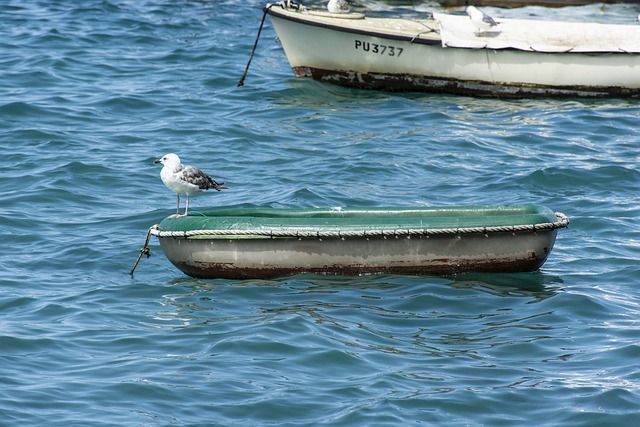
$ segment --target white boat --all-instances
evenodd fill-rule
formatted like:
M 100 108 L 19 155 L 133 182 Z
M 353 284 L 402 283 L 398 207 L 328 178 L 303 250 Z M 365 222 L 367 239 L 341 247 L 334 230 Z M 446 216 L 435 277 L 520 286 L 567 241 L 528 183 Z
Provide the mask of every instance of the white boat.
M 396 91 L 421 91 L 493 97 L 635 97 L 640 95 L 640 24 L 630 25 L 507 19 L 495 18 L 499 25 L 488 31 L 478 29 L 467 15 L 438 13 L 425 15 L 414 19 L 369 17 L 359 13 L 337 14 L 310 10 L 290 2 L 266 5 L 265 12 L 269 16 L 295 75 L 352 87 Z
M 149 235 L 156 235 L 167 258 L 179 269 L 188 275 L 200 278 L 269 278 L 299 273 L 346 274 L 398 273 L 409 274 L 450 274 L 466 272 L 523 272 L 538 269 L 546 260 L 554 245 L 558 229 L 566 227 L 569 222 L 566 216 L 539 205 L 481 206 L 391 208 L 291 209 L 259 208 L 221 208 L 176 218 L 169 217 L 150 229 Z

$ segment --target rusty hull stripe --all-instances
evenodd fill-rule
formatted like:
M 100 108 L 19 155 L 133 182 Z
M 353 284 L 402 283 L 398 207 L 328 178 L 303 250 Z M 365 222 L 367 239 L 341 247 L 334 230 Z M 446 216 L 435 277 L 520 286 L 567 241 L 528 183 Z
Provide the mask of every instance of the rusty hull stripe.
M 316 81 L 326 82 L 348 87 L 396 92 L 407 92 L 411 91 L 508 98 L 536 97 L 540 98 L 549 97 L 581 97 L 592 98 L 616 96 L 627 97 L 640 97 L 640 89 L 630 89 L 619 87 L 606 87 L 598 88 L 578 86 L 572 87 L 555 87 L 528 85 L 502 85 L 479 81 L 463 81 L 438 77 L 416 76 L 401 74 L 366 73 L 330 70 L 309 67 L 293 67 L 292 69 L 296 77 L 310 77 Z
M 445 275 L 476 272 L 527 272 L 536 270 L 543 265 L 550 251 L 546 250 L 544 255 L 538 257 L 532 253 L 530 258 L 508 261 L 487 260 L 480 263 L 476 261 L 465 263 L 451 263 L 444 259 L 438 260 L 436 264 L 425 266 L 399 265 L 393 266 L 370 266 L 358 264 L 352 265 L 336 265 L 314 268 L 296 267 L 288 268 L 274 267 L 246 268 L 238 268 L 231 265 L 222 263 L 172 262 L 182 272 L 194 278 L 207 279 L 223 278 L 228 279 L 269 279 L 303 273 L 338 275 L 365 274 L 388 274 L 429 275 Z

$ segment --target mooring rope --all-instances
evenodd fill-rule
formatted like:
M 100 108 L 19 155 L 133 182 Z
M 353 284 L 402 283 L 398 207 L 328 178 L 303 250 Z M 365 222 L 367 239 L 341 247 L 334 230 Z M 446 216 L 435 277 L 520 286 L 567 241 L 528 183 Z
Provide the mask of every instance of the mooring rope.
M 152 232 L 152 230 L 156 230 L 158 229 L 158 225 L 153 225 L 155 226 L 150 227 L 147 234 L 143 248 L 141 249 L 137 259 L 134 265 L 129 274 L 133 276 L 134 272 L 140 261 L 143 255 L 146 255 L 148 259 L 151 255 L 150 250 L 148 246 Z
M 305 7 L 290 0 L 286 0 L 273 4 L 268 4 L 263 10 L 263 14 L 262 18 L 256 38 L 247 64 L 245 70 L 240 79 L 236 87 L 240 87 L 244 85 L 244 81 L 248 73 L 249 69 L 251 63 L 257 47 L 263 26 L 267 15 L 269 10 L 274 6 L 279 6 L 285 9 L 289 8 L 299 10 L 304 10 Z
M 267 5 L 263 11 L 263 15 L 256 39 L 247 64 L 245 70 L 240 79 L 236 87 L 240 87 L 244 85 L 244 81 L 248 73 L 249 68 L 256 49 L 258 44 L 259 39 L 268 10 L 274 5 Z
M 166 237 L 181 238 L 186 238 L 202 236 L 256 236 L 278 238 L 286 237 L 299 238 L 335 238 L 358 237 L 387 237 L 445 235 L 449 234 L 453 235 L 479 233 L 486 234 L 496 232 L 532 232 L 557 229 L 567 227 L 569 223 L 569 218 L 560 212 L 556 212 L 556 222 L 507 226 L 466 227 L 434 229 L 392 229 L 335 231 L 323 230 L 298 230 L 290 228 L 274 229 L 264 229 L 212 230 L 165 231 L 161 231 L 157 225 L 150 227 L 149 233 L 160 238 Z

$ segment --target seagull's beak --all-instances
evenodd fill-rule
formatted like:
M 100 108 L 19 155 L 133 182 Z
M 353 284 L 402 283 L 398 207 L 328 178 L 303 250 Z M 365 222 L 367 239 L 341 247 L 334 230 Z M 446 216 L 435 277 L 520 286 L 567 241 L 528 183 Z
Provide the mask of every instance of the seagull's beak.
M 155 161 L 154 159 L 154 164 L 158 164 L 163 162 L 162 161 L 161 159 L 156 159 Z

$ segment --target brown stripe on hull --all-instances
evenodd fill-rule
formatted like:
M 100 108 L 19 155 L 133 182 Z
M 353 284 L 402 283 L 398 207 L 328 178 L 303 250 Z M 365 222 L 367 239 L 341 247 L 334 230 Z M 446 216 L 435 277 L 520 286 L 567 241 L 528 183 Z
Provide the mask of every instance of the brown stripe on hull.
M 569 98 L 582 97 L 588 98 L 615 97 L 640 97 L 640 90 L 634 90 L 618 87 L 595 88 L 578 86 L 572 87 L 554 87 L 530 85 L 501 85 L 488 82 L 472 81 L 465 81 L 398 74 L 364 73 L 344 71 L 327 70 L 309 67 L 293 67 L 292 69 L 296 77 L 309 77 L 317 81 L 331 83 L 347 87 L 395 92 L 426 92 L 501 98 L 526 98 L 565 97 Z

